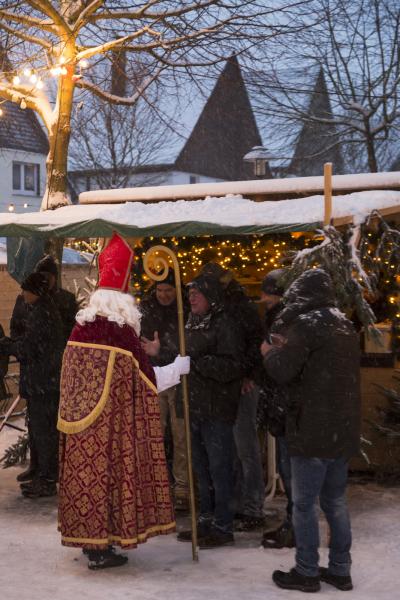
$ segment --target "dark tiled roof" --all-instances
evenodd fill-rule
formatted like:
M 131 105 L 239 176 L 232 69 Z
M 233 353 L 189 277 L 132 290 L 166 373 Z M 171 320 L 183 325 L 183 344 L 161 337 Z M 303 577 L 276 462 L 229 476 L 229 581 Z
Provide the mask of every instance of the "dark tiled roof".
M 253 167 L 243 161 L 243 157 L 253 147 L 261 144 L 261 140 L 240 68 L 236 56 L 228 60 L 192 132 L 175 163 L 175 167 L 179 170 L 227 180 L 248 180 L 254 178 Z
M 16 104 L 8 101 L 1 104 L 3 114 L 0 118 L 0 148 L 6 148 L 38 153 L 47 154 L 49 149 L 48 140 L 33 111 L 29 109 L 22 109 Z
M 332 162 L 334 173 L 341 174 L 345 171 L 336 130 L 334 125 L 324 125 L 310 122 L 305 122 L 299 134 L 296 145 L 294 155 L 288 170 L 291 175 L 308 176 L 321 175 L 323 172 L 323 166 L 325 162 Z M 320 69 L 316 81 L 313 93 L 310 99 L 309 107 L 307 113 L 316 116 L 327 119 L 332 118 L 332 111 L 327 87 L 322 68 Z

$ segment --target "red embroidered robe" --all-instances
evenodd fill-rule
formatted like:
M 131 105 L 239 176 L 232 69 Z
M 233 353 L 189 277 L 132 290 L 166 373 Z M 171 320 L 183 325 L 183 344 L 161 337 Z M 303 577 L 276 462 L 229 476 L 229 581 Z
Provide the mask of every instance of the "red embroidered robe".
M 58 427 L 61 432 L 60 454 L 59 526 L 63 545 L 101 549 L 113 544 L 132 549 L 152 536 L 173 532 L 175 528 L 161 426 L 154 372 L 133 329 L 126 325 L 121 327 L 103 317 L 96 317 L 95 322 L 75 326 L 64 354 L 61 378 L 61 391 Z

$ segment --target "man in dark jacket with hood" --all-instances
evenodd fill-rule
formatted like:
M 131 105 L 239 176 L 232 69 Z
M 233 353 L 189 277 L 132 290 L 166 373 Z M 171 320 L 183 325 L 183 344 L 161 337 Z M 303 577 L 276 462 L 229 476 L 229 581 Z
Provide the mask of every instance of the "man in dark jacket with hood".
M 233 527 L 233 490 L 234 486 L 233 473 L 233 453 L 234 447 L 233 428 L 236 418 L 243 372 L 241 340 L 235 333 L 235 324 L 222 309 L 223 291 L 217 279 L 208 275 L 201 274 L 195 278 L 189 286 L 189 302 L 191 309 L 185 329 L 186 350 L 191 359 L 191 371 L 188 378 L 193 464 L 197 479 L 199 494 L 198 540 L 200 548 L 210 548 L 234 544 Z M 143 345 L 146 352 L 154 356 L 158 353 L 160 346 L 158 339 L 151 343 L 147 340 Z M 183 531 L 178 534 L 178 541 L 191 541 L 191 531 Z M 177 411 L 182 410 L 181 402 L 178 402 Z M 176 350 L 172 350 L 172 355 L 176 355 Z
M 332 282 L 328 274 L 321 269 L 311 269 L 302 274 L 290 287 L 285 296 L 285 307 L 275 325 L 275 330 L 284 332 L 286 342 L 279 347 L 264 342 L 261 349 L 267 374 L 279 384 L 287 386 L 288 404 L 286 423 L 286 436 L 291 462 L 293 502 L 293 519 L 296 541 L 296 566 L 289 572 L 277 571 L 273 572 L 273 581 L 281 588 L 312 592 L 319 591 L 321 579 L 341 590 L 353 589 L 350 571 L 351 528 L 345 496 L 349 458 L 359 452 L 360 422 L 359 339 L 351 323 L 335 306 Z M 319 531 L 316 505 L 318 498 L 330 528 L 329 568 L 318 568 Z
M 21 285 L 24 301 L 30 305 L 31 309 L 28 314 L 23 334 L 15 339 L 4 337 L 0 338 L 0 354 L 13 355 L 24 364 L 24 383 L 28 400 L 28 414 L 30 422 L 30 432 L 37 455 L 37 469 L 34 479 L 26 484 L 22 483 L 21 488 L 23 495 L 29 497 L 51 496 L 56 494 L 56 482 L 58 474 L 58 435 L 56 427 L 58 408 L 61 364 L 64 345 L 62 322 L 58 310 L 48 292 L 48 280 L 42 273 L 33 273 L 26 278 Z

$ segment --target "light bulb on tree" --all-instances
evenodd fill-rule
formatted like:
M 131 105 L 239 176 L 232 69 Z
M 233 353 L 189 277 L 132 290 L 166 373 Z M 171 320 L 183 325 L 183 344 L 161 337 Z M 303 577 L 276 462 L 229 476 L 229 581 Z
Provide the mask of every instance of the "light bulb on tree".
M 14 76 L 13 79 L 13 84 L 15 85 L 19 85 L 21 81 L 20 77 L 18 76 Z

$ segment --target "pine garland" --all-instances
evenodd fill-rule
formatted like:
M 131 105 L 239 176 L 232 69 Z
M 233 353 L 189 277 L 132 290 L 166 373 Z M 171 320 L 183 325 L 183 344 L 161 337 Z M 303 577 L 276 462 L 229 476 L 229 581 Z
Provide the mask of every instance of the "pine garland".
M 25 463 L 26 461 L 29 448 L 28 434 L 26 433 L 19 436 L 16 442 L 6 449 L 3 456 L 0 459 L 0 463 L 3 463 L 3 468 L 8 468 L 16 465 Z

